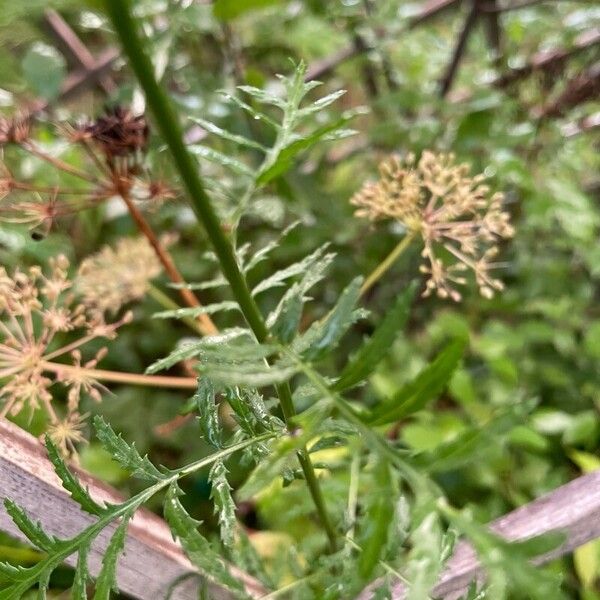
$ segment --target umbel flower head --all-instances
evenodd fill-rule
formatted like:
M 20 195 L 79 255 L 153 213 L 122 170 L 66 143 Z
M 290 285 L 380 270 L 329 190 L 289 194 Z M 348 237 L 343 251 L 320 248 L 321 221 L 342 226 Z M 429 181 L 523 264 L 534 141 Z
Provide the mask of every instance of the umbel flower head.
M 105 349 L 100 350 L 91 360 L 83 363 L 80 348 L 95 338 L 114 338 L 118 327 L 131 319 L 130 314 L 109 325 L 95 309 L 91 311 L 82 303 L 78 302 L 70 290 L 72 285 L 67 275 L 69 263 L 64 255 L 50 261 L 49 273 L 45 274 L 40 267 L 33 267 L 26 271 L 17 270 L 10 275 L 4 267 L 0 267 L 0 387 L 0 416 L 15 415 L 25 408 L 32 410 L 42 407 L 49 416 L 51 427 L 58 431 L 60 422 L 76 423 L 79 418 L 79 405 L 84 393 L 98 402 L 102 388 L 89 372 L 105 354 Z M 52 386 L 61 386 L 67 389 L 67 421 L 61 421 L 53 407 Z M 69 334 L 69 342 L 61 346 L 58 338 Z M 62 362 L 67 357 L 70 362 Z
M 114 249 L 106 245 L 98 252 L 86 258 L 81 263 L 75 281 L 75 289 L 87 305 L 103 314 L 107 312 L 115 313 L 125 304 L 143 298 L 148 290 L 150 281 L 161 273 L 162 267 L 155 253 L 145 238 L 138 237 L 134 238 L 123 238 L 118 241 Z M 164 236 L 161 241 L 166 247 L 171 241 Z
M 412 153 L 404 157 L 392 156 L 379 165 L 380 179 L 376 182 L 368 182 L 350 200 L 357 208 L 355 215 L 373 220 L 394 219 L 403 225 L 409 234 L 421 237 L 424 245 L 422 255 L 426 262 L 419 269 L 428 276 L 424 295 L 428 296 L 435 291 L 439 297 L 460 301 L 461 295 L 455 286 L 466 284 L 465 271 L 473 271 L 480 293 L 487 298 L 493 297 L 494 291 L 503 289 L 503 283 L 489 274 L 498 264 L 493 262 L 498 252 L 498 240 L 511 237 L 515 232 L 509 221 L 509 214 L 503 210 L 503 195 L 499 193 L 491 194 L 483 175 L 471 176 L 469 165 L 457 163 L 453 154 L 438 154 L 425 150 L 418 161 Z M 453 261 L 443 260 L 440 253 L 449 255 Z

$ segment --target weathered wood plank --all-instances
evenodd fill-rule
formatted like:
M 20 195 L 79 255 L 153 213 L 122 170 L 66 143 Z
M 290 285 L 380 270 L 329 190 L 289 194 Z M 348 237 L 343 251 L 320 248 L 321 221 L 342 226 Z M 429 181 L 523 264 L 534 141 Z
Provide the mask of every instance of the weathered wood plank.
M 19 503 L 34 520 L 39 520 L 49 533 L 62 537 L 72 536 L 94 522 L 94 517 L 82 511 L 61 486 L 40 442 L 8 421 L 0 418 L 0 501 L 9 498 Z M 121 591 L 141 600 L 154 600 L 164 597 L 171 584 L 183 578 L 171 597 L 178 600 L 197 600 L 200 578 L 191 576 L 196 571 L 172 538 L 168 527 L 161 518 L 145 510 L 140 510 L 129 525 L 124 555 L 120 558 L 118 568 L 118 584 Z M 119 502 L 123 499 L 117 492 L 80 470 L 75 469 L 82 483 L 88 487 L 93 498 L 100 501 Z M 102 554 L 115 527 L 107 527 L 93 546 L 89 558 L 90 572 L 98 574 Z M 258 598 L 264 591 L 258 582 L 233 567 L 232 571 L 244 582 L 250 595 Z M 0 506 L 0 529 L 22 540 L 22 535 L 15 527 L 1 504 Z M 229 591 L 210 585 L 210 597 L 219 600 L 233 598 Z
M 492 522 L 489 527 L 492 531 L 510 541 L 523 540 L 553 531 L 563 532 L 567 538 L 563 544 L 551 552 L 535 559 L 535 564 L 542 564 L 568 553 L 589 541 L 600 537 L 600 470 L 578 478 Z M 453 600 L 462 597 L 471 581 L 484 579 L 484 572 L 473 549 L 468 543 L 463 541 L 458 544 L 454 553 L 432 593 L 432 597 Z M 403 583 L 399 582 L 393 586 L 393 600 L 402 600 L 406 594 L 406 588 Z M 373 597 L 373 585 L 360 595 L 358 600 L 366 600 Z

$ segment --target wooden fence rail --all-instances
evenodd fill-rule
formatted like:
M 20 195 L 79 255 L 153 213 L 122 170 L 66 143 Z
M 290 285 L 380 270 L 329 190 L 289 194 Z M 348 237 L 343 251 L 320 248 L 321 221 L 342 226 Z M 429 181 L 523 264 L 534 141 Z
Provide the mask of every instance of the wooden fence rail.
M 0 419 L 0 499 L 11 498 L 20 504 L 34 520 L 39 520 L 49 533 L 64 537 L 72 536 L 93 522 L 94 517 L 84 513 L 65 491 L 53 471 L 40 442 L 8 421 Z M 535 562 L 540 564 L 570 552 L 577 547 L 600 536 L 600 470 L 578 478 L 546 495 L 504 516 L 490 524 L 490 530 L 509 540 L 521 540 L 552 531 L 563 531 L 566 537 L 563 545 L 548 554 L 538 557 Z M 171 598 L 178 600 L 191 600 L 198 597 L 199 577 L 190 577 L 196 572 L 171 536 L 167 526 L 158 516 L 141 509 L 129 525 L 125 554 L 120 559 L 118 569 L 118 584 L 121 591 L 141 600 L 157 600 L 163 598 L 171 585 L 181 579 Z M 433 597 L 452 600 L 460 596 L 472 580 L 483 578 L 483 571 L 469 543 L 460 542 L 433 592 Z M 82 471 L 76 472 L 96 500 L 115 502 L 122 500 L 117 492 Z M 108 527 L 99 538 L 90 556 L 91 572 L 97 574 L 103 550 L 114 528 Z M 232 572 L 241 579 L 252 597 L 258 598 L 266 592 L 257 581 L 233 567 Z M 23 539 L 2 507 L 0 511 L 0 530 Z M 213 585 L 209 596 L 215 600 L 230 599 L 230 593 Z M 397 600 L 404 598 L 406 590 L 402 582 L 394 585 L 393 598 Z M 366 600 L 372 597 L 372 587 L 363 592 L 358 600 Z
M 48 533 L 61 537 L 71 537 L 94 522 L 94 517 L 82 511 L 62 487 L 46 455 L 43 445 L 35 438 L 3 418 L 0 422 L 0 501 L 9 498 L 21 505 L 34 520 L 39 520 Z M 163 520 L 146 510 L 139 510 L 129 524 L 124 554 L 119 559 L 117 578 L 119 589 L 134 598 L 142 600 L 157 600 L 165 598 L 171 585 L 179 581 L 171 596 L 172 600 L 197 600 L 200 578 L 192 575 L 197 572 L 173 540 L 169 529 Z M 77 469 L 77 476 L 89 490 L 92 497 L 99 501 L 120 502 L 124 499 L 109 487 Z M 88 559 L 91 573 L 98 574 L 103 553 L 115 528 L 109 526 L 102 532 L 93 545 Z M 245 582 L 248 593 L 253 597 L 260 597 L 264 591 L 259 583 L 247 575 L 232 567 L 232 572 Z M 20 539 L 24 539 L 1 505 L 0 512 L 0 529 Z M 233 597 L 228 591 L 211 585 L 209 589 L 210 597 L 216 600 L 228 600 Z

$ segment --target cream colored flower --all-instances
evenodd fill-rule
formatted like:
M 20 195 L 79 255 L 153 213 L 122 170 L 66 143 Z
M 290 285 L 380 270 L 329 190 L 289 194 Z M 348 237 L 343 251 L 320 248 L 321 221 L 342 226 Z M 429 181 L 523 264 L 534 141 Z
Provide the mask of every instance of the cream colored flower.
M 497 243 L 500 239 L 512 237 L 514 232 L 509 220 L 509 214 L 503 210 L 503 194 L 491 194 L 483 175 L 471 176 L 468 164 L 458 164 L 452 154 L 436 154 L 425 150 L 418 162 L 412 153 L 403 158 L 394 155 L 380 164 L 380 181 L 367 183 L 351 198 L 351 203 L 358 207 L 355 214 L 373 221 L 389 218 L 399 221 L 409 233 L 421 237 L 424 245 L 422 253 L 425 262 L 419 269 L 428 276 L 425 297 L 435 291 L 438 296 L 459 301 L 462 296 L 455 287 L 466 284 L 465 271 L 472 270 L 482 295 L 489 298 L 498 290 L 504 289 L 502 282 L 492 277 L 490 271 L 499 265 L 493 261 L 498 251 Z M 439 256 L 442 248 L 450 255 L 450 261 Z
M 66 418 L 57 421 L 49 427 L 47 433 L 50 438 L 64 456 L 77 460 L 77 450 L 75 444 L 86 442 L 83 432 L 87 415 L 81 415 L 77 412 L 69 414 Z
M 107 312 L 114 313 L 127 303 L 143 298 L 147 292 L 150 281 L 161 273 L 162 267 L 154 251 L 145 238 L 138 237 L 120 239 L 114 248 L 106 246 L 97 253 L 84 259 L 79 268 L 74 286 L 85 304 L 103 314 Z M 160 241 L 167 244 L 169 240 L 165 239 Z
M 26 272 L 18 270 L 11 275 L 0 266 L 0 416 L 15 415 L 26 408 L 32 411 L 41 407 L 47 412 L 53 425 L 60 422 L 52 404 L 51 385 L 60 384 L 68 390 L 68 416 L 77 414 L 82 395 L 86 394 L 98 401 L 101 387 L 90 375 L 89 369 L 94 367 L 104 354 L 102 349 L 94 358 L 83 365 L 79 348 L 94 339 L 101 337 L 114 337 L 119 326 L 130 320 L 131 316 L 126 315 L 116 322 L 107 323 L 76 300 L 71 290 L 72 284 L 68 277 L 69 262 L 64 255 L 50 261 L 50 271 L 47 275 L 38 267 L 32 267 Z M 62 346 L 58 342 L 61 333 L 80 331 L 79 336 Z M 68 356 L 72 357 L 72 364 L 54 361 Z

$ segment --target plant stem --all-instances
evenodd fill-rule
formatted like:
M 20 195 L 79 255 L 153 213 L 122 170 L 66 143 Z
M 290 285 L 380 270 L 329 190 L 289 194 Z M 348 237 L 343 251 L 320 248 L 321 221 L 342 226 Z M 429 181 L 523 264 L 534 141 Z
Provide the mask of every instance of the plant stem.
M 141 212 L 125 191 L 120 191 L 120 195 L 126 205 L 131 216 L 140 231 L 147 239 L 168 276 L 173 283 L 181 284 L 185 284 L 185 280 L 177 268 L 169 252 L 161 242 Z M 208 314 L 202 314 L 198 316 L 199 325 L 203 335 L 215 335 L 219 331 Z M 201 306 L 201 304 L 193 292 L 185 287 L 181 287 L 179 291 L 183 299 L 188 306 L 193 307 Z
M 81 367 L 47 361 L 41 361 L 40 365 L 44 370 L 58 374 L 71 374 L 77 377 L 88 377 L 95 380 L 136 385 L 156 387 L 164 387 L 178 389 L 197 389 L 197 379 L 193 377 L 158 376 L 105 370 Z
M 415 236 L 415 232 L 408 232 L 396 246 L 387 256 L 371 273 L 366 279 L 360 289 L 360 296 L 363 296 L 385 273 L 395 262 L 410 244 Z
M 129 0 L 103 0 L 108 14 L 130 64 L 145 94 L 148 105 L 154 116 L 156 126 L 169 149 L 189 196 L 191 206 L 199 221 L 203 226 L 218 258 L 223 273 L 230 285 L 234 297 L 238 303 L 243 315 L 260 344 L 270 335 L 265 321 L 251 293 L 247 282 L 238 265 L 233 246 L 223 230 L 204 187 L 196 161 L 187 150 L 183 141 L 183 133 L 175 111 L 167 95 L 156 81 L 151 63 L 145 51 L 132 15 Z M 329 518 L 318 481 L 306 449 L 299 451 L 299 460 L 322 525 L 325 530 L 332 550 L 337 547 L 335 530 Z M 289 385 L 278 385 L 280 403 L 287 425 L 295 413 Z

